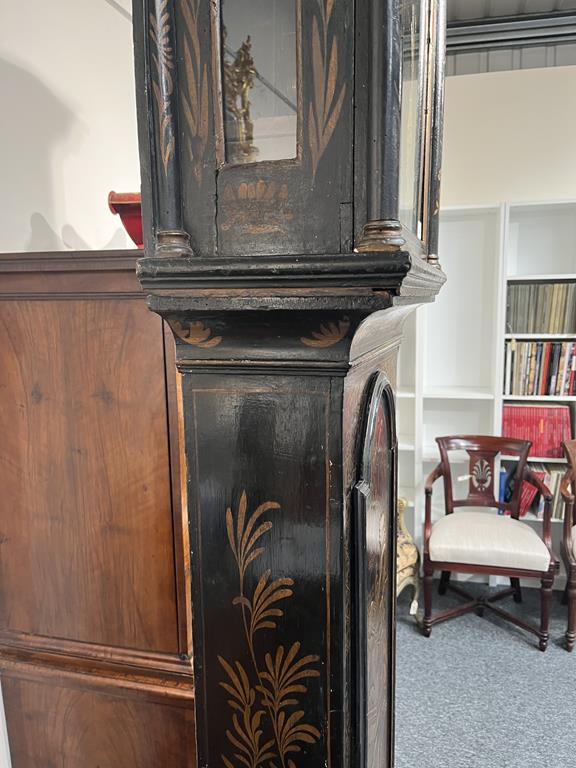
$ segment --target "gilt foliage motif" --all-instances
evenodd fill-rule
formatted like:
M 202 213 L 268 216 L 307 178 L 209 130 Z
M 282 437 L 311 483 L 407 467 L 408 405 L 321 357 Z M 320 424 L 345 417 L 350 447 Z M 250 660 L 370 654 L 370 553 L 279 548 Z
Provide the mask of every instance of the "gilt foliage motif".
M 175 143 L 171 99 L 174 89 L 173 73 L 174 69 L 174 52 L 171 42 L 171 32 L 170 13 L 168 8 L 169 0 L 161 0 L 157 16 L 152 12 L 149 17 L 150 25 L 150 36 L 153 44 L 152 57 L 156 75 L 156 79 L 152 78 L 152 89 L 157 108 L 159 128 L 159 147 L 164 173 L 167 174 L 168 164 L 174 151 Z
M 346 317 L 336 323 L 332 322 L 320 325 L 319 331 L 314 331 L 310 334 L 313 338 L 301 337 L 300 341 L 306 346 L 314 348 L 328 348 L 333 346 L 340 342 L 346 335 L 350 326 L 350 322 Z
M 226 677 L 219 684 L 228 696 L 228 704 L 232 712 L 230 724 L 225 733 L 230 752 L 221 756 L 225 768 L 297 768 L 295 761 L 306 745 L 314 744 L 320 737 L 320 731 L 313 725 L 306 722 L 307 680 L 319 677 L 318 656 L 302 654 L 300 641 L 293 643 L 289 649 L 280 644 L 274 649 L 258 653 L 254 639 L 258 633 L 276 630 L 283 615 L 285 602 L 293 596 L 294 581 L 290 578 L 273 578 L 270 569 L 262 573 L 251 595 L 246 590 L 246 574 L 265 551 L 264 538 L 273 528 L 273 523 L 264 517 L 266 513 L 279 510 L 279 504 L 272 501 L 263 502 L 248 516 L 247 494 L 242 492 L 236 516 L 230 507 L 225 511 L 228 542 L 238 569 L 238 595 L 231 601 L 240 611 L 250 665 L 248 669 L 239 661 L 230 662 L 219 655 L 218 660 Z
M 338 38 L 331 30 L 330 24 L 333 14 L 335 0 L 317 0 L 319 15 L 314 15 L 312 23 L 312 67 L 313 95 L 308 112 L 308 140 L 311 156 L 313 177 L 316 176 L 318 165 L 330 141 L 341 113 L 347 85 L 343 84 L 337 89 L 339 59 Z
M 222 342 L 222 336 L 213 336 L 210 328 L 206 326 L 200 321 L 191 321 L 185 324 L 175 319 L 170 319 L 169 324 L 176 335 L 183 341 L 188 344 L 204 349 L 214 348 Z
M 198 184 L 202 183 L 203 159 L 208 139 L 209 129 L 209 81 L 206 61 L 204 59 L 200 42 L 199 23 L 200 0 L 186 0 L 181 5 L 184 24 L 183 36 L 184 80 L 185 87 L 181 89 L 181 105 L 187 128 L 187 147 Z

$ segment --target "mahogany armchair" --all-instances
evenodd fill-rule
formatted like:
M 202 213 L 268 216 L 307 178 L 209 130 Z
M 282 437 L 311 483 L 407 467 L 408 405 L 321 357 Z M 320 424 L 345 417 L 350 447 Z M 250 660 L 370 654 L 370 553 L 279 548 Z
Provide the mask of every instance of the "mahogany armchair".
M 428 637 L 434 624 L 474 611 L 482 616 L 486 608 L 539 638 L 539 649 L 544 651 L 548 643 L 551 593 L 558 564 L 551 547 L 551 495 L 547 487 L 527 466 L 527 458 L 531 443 L 527 441 L 488 436 L 449 436 L 437 438 L 441 460 L 426 481 L 425 492 L 426 499 L 423 555 L 424 575 L 424 607 L 423 633 Z M 522 601 L 520 578 L 538 579 L 541 584 L 541 616 L 539 628 L 527 623 L 496 606 L 494 602 L 511 595 L 517 603 Z M 450 582 L 451 573 L 499 575 L 509 577 L 511 586 L 490 595 L 475 598 L 459 585 Z M 519 520 L 520 499 L 523 480 L 532 483 L 544 497 L 544 515 L 542 535 L 526 523 Z M 512 499 L 508 502 L 500 502 L 495 494 L 495 461 L 499 454 L 517 458 Z M 465 604 L 432 615 L 432 579 L 435 571 L 441 571 L 440 594 L 450 589 L 465 599 Z M 469 469 L 462 479 L 468 480 L 467 490 L 457 498 L 450 459 L 454 452 L 466 452 Z M 432 524 L 432 499 L 433 483 L 443 477 L 445 516 Z M 466 506 L 475 510 L 455 511 Z
M 563 444 L 564 449 L 568 463 L 568 469 L 562 481 L 561 490 L 565 506 L 563 533 L 561 547 L 561 552 L 566 570 L 567 580 L 565 598 L 568 604 L 568 623 L 566 635 L 566 649 L 572 652 L 576 639 L 576 510 L 575 503 L 576 481 L 576 440 L 571 440 Z

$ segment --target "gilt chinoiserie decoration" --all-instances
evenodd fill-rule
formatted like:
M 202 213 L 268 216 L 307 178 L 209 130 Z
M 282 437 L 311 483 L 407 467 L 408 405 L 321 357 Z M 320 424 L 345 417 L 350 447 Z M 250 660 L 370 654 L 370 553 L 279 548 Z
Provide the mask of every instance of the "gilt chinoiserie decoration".
M 256 647 L 256 637 L 259 632 L 278 629 L 279 620 L 284 616 L 283 603 L 293 597 L 295 584 L 292 578 L 272 578 L 270 568 L 261 574 L 250 598 L 245 592 L 245 579 L 248 568 L 252 567 L 264 552 L 262 539 L 273 527 L 273 523 L 264 517 L 265 513 L 279 509 L 279 503 L 269 501 L 259 505 L 252 514 L 248 513 L 246 491 L 241 494 L 236 520 L 230 507 L 226 512 L 226 525 L 229 545 L 238 569 L 238 595 L 231 601 L 240 614 L 246 643 L 252 663 L 247 672 L 240 661 L 231 662 L 219 656 L 218 659 L 225 673 L 225 680 L 219 683 L 230 697 L 228 703 L 231 709 L 231 725 L 226 731 L 229 752 L 233 753 L 235 760 L 243 764 L 257 765 L 275 760 L 282 765 L 295 765 L 290 758 L 302 751 L 302 746 L 314 744 L 320 737 L 319 729 L 306 721 L 306 701 L 310 694 L 307 685 L 320 676 L 318 668 L 320 656 L 300 654 L 301 643 L 296 640 L 289 649 L 280 644 L 270 645 L 262 651 L 263 659 L 259 659 Z M 222 761 L 227 768 L 233 765 L 233 761 L 222 754 Z
M 417 305 L 434 300 L 445 279 L 437 259 L 437 223 L 441 150 L 444 8 L 440 0 L 146 0 L 136 5 L 134 20 L 145 247 L 137 272 L 152 311 L 163 317 L 175 340 L 184 500 L 190 538 L 190 582 L 195 741 L 189 745 L 198 766 L 213 768 L 391 768 L 393 759 L 396 442 L 394 400 L 397 355 L 405 318 Z

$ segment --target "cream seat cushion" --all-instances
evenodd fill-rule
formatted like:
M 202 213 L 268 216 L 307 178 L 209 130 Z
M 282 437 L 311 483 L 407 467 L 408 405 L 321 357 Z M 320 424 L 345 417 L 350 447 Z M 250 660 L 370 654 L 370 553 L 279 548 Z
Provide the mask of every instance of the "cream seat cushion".
M 434 561 L 462 563 L 539 571 L 547 571 L 550 563 L 550 554 L 543 541 L 533 528 L 524 522 L 490 512 L 455 512 L 444 517 L 433 525 L 429 545 L 430 559 Z
M 575 525 L 572 529 L 572 538 L 571 536 L 572 544 L 572 549 L 574 557 L 576 558 L 576 527 Z

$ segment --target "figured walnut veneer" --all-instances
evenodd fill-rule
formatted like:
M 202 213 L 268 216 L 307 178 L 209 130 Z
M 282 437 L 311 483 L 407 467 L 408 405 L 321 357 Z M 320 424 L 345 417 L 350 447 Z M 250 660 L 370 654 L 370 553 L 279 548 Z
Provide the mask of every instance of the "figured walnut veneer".
M 113 768 L 123 766 L 188 768 L 194 765 L 194 729 L 189 586 L 186 581 L 189 556 L 186 531 L 181 512 L 175 376 L 166 372 L 166 362 L 172 366 L 173 344 L 159 318 L 148 311 L 134 273 L 135 257 L 131 252 L 30 254 L 0 256 L 0 488 L 0 666 L 13 768 L 37 768 L 56 765 Z
M 0 562 L 1 630 L 169 653 L 178 653 L 177 620 L 165 385 L 163 378 L 163 343 L 161 323 L 138 301 L 37 302 L 0 302 L 0 326 L 5 343 L 0 346 L 0 418 L 3 494 L 6 513 L 2 515 L 2 558 Z

